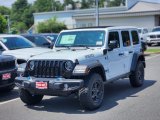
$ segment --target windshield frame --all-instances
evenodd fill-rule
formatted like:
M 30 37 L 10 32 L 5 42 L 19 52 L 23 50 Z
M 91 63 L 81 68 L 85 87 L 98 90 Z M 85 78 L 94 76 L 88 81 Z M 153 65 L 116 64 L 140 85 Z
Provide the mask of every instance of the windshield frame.
M 59 34 L 59 36 L 58 36 L 56 41 L 54 45 L 54 48 L 63 48 L 66 47 L 64 48 L 73 47 L 100 47 L 104 46 L 105 42 L 106 35 L 106 31 L 104 30 L 80 30 L 82 31 L 66 31 Z M 75 33 L 78 32 L 76 33 L 81 32 L 100 32 L 104 33 L 103 40 L 102 41 L 102 45 L 93 45 L 95 46 L 91 45 L 79 44 L 75 45 L 77 44 L 73 45 L 69 44 L 70 45 L 65 44 L 67 45 L 62 44 L 61 46 L 59 43 L 61 39 L 63 34 L 68 33 L 72 33 L 73 34 L 75 32 Z

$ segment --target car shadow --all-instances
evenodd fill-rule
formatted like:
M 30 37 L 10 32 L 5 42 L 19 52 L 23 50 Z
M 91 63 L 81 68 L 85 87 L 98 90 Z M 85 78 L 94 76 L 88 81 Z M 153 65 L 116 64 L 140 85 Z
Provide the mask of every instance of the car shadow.
M 67 97 L 53 97 L 49 99 L 43 99 L 43 101 L 37 105 L 35 106 L 30 106 L 24 105 L 33 110 L 40 111 L 55 112 L 59 113 L 74 114 L 90 114 L 98 112 L 105 111 L 117 106 L 119 100 L 123 100 L 127 98 L 128 97 L 139 97 L 138 95 L 134 95 L 137 93 L 146 89 L 150 87 L 156 83 L 156 81 L 152 80 L 146 80 L 143 86 L 138 88 L 132 88 L 130 85 L 129 80 L 122 80 L 118 81 L 113 84 L 112 83 L 105 85 L 105 93 L 104 100 L 102 105 L 99 109 L 92 111 L 87 111 L 82 108 L 79 103 L 78 98 L 74 98 L 73 96 Z
M 9 92 L 7 92 L 4 90 L 0 90 L 0 103 L 3 102 L 14 99 L 19 97 L 18 90 L 17 88 Z

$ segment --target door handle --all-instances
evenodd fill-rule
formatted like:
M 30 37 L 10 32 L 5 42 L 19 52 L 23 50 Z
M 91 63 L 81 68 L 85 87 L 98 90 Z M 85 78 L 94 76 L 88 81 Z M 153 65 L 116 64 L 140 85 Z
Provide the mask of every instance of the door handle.
M 119 53 L 119 56 L 123 56 L 125 54 L 123 53 Z
M 133 53 L 133 51 L 129 51 L 129 54 Z

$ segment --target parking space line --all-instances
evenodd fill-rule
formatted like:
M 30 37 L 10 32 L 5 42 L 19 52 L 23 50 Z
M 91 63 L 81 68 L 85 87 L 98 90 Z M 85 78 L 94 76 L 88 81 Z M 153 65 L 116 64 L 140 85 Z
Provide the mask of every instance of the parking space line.
M 146 58 L 146 60 L 149 60 L 160 56 L 160 54 L 156 55 L 152 57 Z
M 17 98 L 3 102 L 0 103 L 0 105 L 6 104 L 11 102 L 19 100 L 21 98 Z

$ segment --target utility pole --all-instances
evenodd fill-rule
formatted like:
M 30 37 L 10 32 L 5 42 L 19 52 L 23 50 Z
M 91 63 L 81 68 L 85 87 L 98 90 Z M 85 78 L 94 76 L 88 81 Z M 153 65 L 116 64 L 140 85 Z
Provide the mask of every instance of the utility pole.
M 94 1 L 96 2 L 96 26 L 99 26 L 99 0 Z

